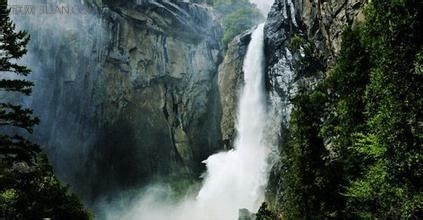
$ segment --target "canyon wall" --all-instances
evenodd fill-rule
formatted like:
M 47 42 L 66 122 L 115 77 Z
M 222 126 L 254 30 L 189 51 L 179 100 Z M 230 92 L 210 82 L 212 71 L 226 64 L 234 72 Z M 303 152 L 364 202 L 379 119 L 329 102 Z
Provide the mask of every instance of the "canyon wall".
M 52 6 L 65 4 L 98 8 L 98 13 L 93 14 L 22 16 L 16 15 L 15 20 L 32 35 L 27 60 L 33 71 L 33 79 L 36 84 L 31 102 L 36 113 L 41 119 L 41 124 L 36 128 L 35 138 L 48 154 L 60 178 L 67 183 L 86 200 L 95 200 L 101 195 L 105 196 L 144 185 L 162 177 L 170 178 L 182 176 L 186 178 L 197 177 L 204 169 L 201 162 L 211 154 L 221 149 L 220 116 L 220 104 L 217 79 L 217 67 L 221 60 L 220 48 L 221 30 L 213 10 L 200 1 L 138 1 L 73 1 L 65 3 L 58 1 L 48 2 Z

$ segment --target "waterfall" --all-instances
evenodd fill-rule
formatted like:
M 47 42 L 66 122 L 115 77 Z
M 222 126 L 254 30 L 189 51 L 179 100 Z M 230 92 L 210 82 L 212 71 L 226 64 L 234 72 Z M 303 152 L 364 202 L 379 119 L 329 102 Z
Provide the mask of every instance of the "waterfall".
M 268 161 L 272 146 L 269 142 L 265 131 L 275 127 L 268 122 L 274 120 L 268 120 L 264 82 L 264 24 L 260 24 L 253 33 L 244 62 L 244 85 L 238 105 L 237 130 L 237 136 L 234 149 L 229 151 L 215 154 L 211 156 L 205 161 L 207 169 L 201 189 L 196 196 L 189 196 L 178 202 L 170 201 L 168 189 L 157 186 L 152 187 L 142 194 L 140 198 L 123 212 L 114 212 L 107 208 L 106 219 L 156 220 L 165 220 L 169 219 L 180 220 L 236 220 L 240 209 L 247 209 L 252 212 L 257 212 L 264 199 L 264 192 L 267 182 L 269 170 L 271 165 Z
M 243 69 L 244 71 L 244 87 L 242 91 L 238 106 L 237 131 L 237 137 L 234 150 L 213 155 L 206 160 L 207 168 L 207 175 L 202 188 L 197 198 L 201 206 L 208 207 L 210 219 L 236 219 L 239 208 L 246 208 L 252 211 L 257 211 L 264 198 L 264 189 L 266 185 L 267 177 L 267 158 L 270 151 L 269 147 L 265 146 L 264 136 L 264 132 L 266 125 L 266 107 L 264 86 L 263 51 L 263 23 L 254 32 L 245 57 Z

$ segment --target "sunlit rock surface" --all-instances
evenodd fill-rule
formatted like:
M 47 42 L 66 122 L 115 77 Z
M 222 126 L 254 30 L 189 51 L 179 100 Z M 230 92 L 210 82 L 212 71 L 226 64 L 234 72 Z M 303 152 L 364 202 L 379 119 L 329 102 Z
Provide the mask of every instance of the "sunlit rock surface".
M 219 73 L 218 78 L 220 99 L 221 103 L 222 113 L 221 123 L 222 139 L 226 149 L 233 148 L 233 143 L 236 133 L 235 123 L 237 112 L 237 101 L 239 98 L 240 91 L 243 84 L 243 63 L 247 50 L 248 45 L 251 39 L 251 31 L 247 31 L 247 32 L 236 37 L 229 45 L 222 63 L 219 67 Z

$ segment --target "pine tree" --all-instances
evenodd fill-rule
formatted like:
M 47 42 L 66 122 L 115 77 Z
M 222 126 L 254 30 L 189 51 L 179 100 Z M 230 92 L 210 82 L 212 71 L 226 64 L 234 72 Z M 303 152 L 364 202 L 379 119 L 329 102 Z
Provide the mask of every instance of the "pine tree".
M 39 123 L 39 119 L 33 115 L 32 109 L 26 108 L 21 105 L 5 100 L 0 100 L 0 219 L 42 219 L 46 217 L 56 219 L 92 219 L 91 215 L 85 209 L 77 197 L 68 191 L 68 187 L 63 186 L 53 173 L 53 169 L 49 164 L 46 156 L 42 154 L 39 146 L 30 142 L 26 137 L 33 132 L 33 126 Z M 0 93 L 9 94 L 13 93 L 27 96 L 31 95 L 33 83 L 25 79 L 31 72 L 29 68 L 19 64 L 19 60 L 27 53 L 26 47 L 31 37 L 24 31 L 17 31 L 15 25 L 9 15 L 10 11 L 7 7 L 7 0 L 0 0 Z
M 32 90 L 33 83 L 24 79 L 31 71 L 25 66 L 18 64 L 18 62 L 27 52 L 26 46 L 31 38 L 26 31 L 16 31 L 16 27 L 9 15 L 10 11 L 7 7 L 7 0 L 0 0 L 0 90 L 2 92 L 11 92 L 20 93 L 24 95 L 30 95 Z M 36 155 L 39 151 L 39 147 L 29 141 L 18 133 L 23 133 L 18 130 L 23 130 L 30 133 L 33 131 L 33 126 L 39 122 L 38 118 L 33 116 L 31 109 L 25 108 L 19 105 L 2 100 L 0 100 L 0 127 L 2 132 L 0 135 L 0 156 L 2 165 L 10 165 L 17 162 L 33 163 L 35 159 Z

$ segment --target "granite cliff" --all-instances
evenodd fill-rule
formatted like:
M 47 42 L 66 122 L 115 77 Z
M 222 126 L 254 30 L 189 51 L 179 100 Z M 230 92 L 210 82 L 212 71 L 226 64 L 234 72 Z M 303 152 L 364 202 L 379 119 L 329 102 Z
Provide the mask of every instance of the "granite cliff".
M 32 68 L 35 84 L 32 106 L 43 121 L 35 130 L 37 140 L 48 154 L 60 178 L 71 185 L 86 200 L 94 200 L 101 195 L 106 197 L 115 193 L 144 185 L 153 180 L 163 177 L 182 176 L 186 178 L 197 177 L 204 170 L 201 161 L 221 148 L 220 119 L 220 105 L 217 83 L 217 66 L 221 59 L 220 48 L 221 31 L 212 9 L 201 2 L 173 1 L 87 1 L 81 6 L 98 8 L 100 13 L 71 15 L 48 15 L 29 17 L 15 17 L 20 25 L 29 31 L 32 37 L 27 60 Z M 68 4 L 80 5 L 79 0 Z M 48 4 L 62 4 L 60 0 Z
M 315 1 L 299 0 L 276 0 L 268 16 L 265 31 L 266 38 L 267 84 L 268 89 L 276 92 L 284 102 L 287 109 L 284 112 L 289 116 L 289 101 L 296 92 L 296 88 L 298 84 L 305 85 L 306 88 L 311 88 L 324 76 L 324 72 L 332 65 L 338 51 L 339 53 L 342 34 L 343 29 L 347 26 L 362 20 L 363 16 L 361 10 L 366 1 L 362 0 L 341 0 L 326 1 L 324 0 Z M 311 65 L 301 65 L 300 60 L 304 60 L 304 57 Z M 297 49 L 295 44 L 305 44 Z

